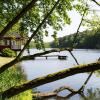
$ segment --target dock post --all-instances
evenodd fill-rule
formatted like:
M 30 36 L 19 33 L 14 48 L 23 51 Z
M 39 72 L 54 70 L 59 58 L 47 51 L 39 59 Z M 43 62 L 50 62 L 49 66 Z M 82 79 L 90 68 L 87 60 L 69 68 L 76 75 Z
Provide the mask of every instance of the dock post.
M 58 59 L 62 60 L 66 60 L 66 57 L 68 56 L 58 56 Z
M 47 55 L 46 58 L 47 60 Z

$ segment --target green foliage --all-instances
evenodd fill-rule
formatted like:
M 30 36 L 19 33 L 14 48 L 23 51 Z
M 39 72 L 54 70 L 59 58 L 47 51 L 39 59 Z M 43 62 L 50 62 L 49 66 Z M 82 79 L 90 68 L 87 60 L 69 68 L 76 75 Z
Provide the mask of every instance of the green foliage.
M 71 21 L 69 17 L 68 12 L 74 9 L 75 9 L 81 14 L 83 14 L 84 10 L 88 10 L 88 6 L 86 4 L 87 1 L 82 0 L 78 0 L 77 2 L 74 0 L 60 0 L 60 2 L 59 4 L 45 22 L 37 34 L 34 38 L 35 43 L 37 48 L 42 49 L 40 48 L 44 48 L 43 38 L 44 34 L 46 36 L 48 36 L 49 31 L 47 29 L 49 25 L 50 28 L 51 26 L 54 31 L 54 39 L 56 40 L 56 44 L 58 42 L 56 38 L 55 37 L 55 31 L 57 34 L 57 31 L 62 30 L 63 26 L 71 23 Z M 10 33 L 16 32 L 21 34 L 22 36 L 27 35 L 28 32 L 29 34 L 29 31 L 33 33 L 36 29 L 39 24 L 47 14 L 52 8 L 56 2 L 58 0 L 40 0 L 36 2 L 35 7 L 34 7 L 30 10 L 20 19 L 18 23 L 11 28 Z M 0 3 L 0 30 L 2 30 L 7 24 L 9 22 L 16 16 L 16 14 L 20 12 L 22 8 L 26 6 L 32 0 L 11 0 L 9 1 L 5 0 L 1 0 Z
M 99 29 L 100 27 L 100 22 L 99 24 L 100 20 L 100 16 L 98 14 L 94 13 L 92 15 L 91 13 L 91 18 L 89 17 L 88 19 L 87 16 L 84 20 L 83 25 L 86 26 L 91 30 L 95 30 L 95 31 Z
M 88 89 L 87 92 L 86 100 L 100 100 L 100 89 L 98 88 L 94 90 L 91 88 L 92 89 Z M 82 99 L 80 100 L 84 100 L 86 99 Z
M 29 45 L 29 48 L 36 48 L 36 45 L 34 41 L 31 41 Z M 50 48 L 50 44 L 51 43 L 48 42 L 44 43 L 45 48 Z
M 9 48 L 6 48 L 1 51 L 2 55 L 2 56 L 7 57 L 15 57 L 16 55 L 15 51 L 14 51 Z
M 86 14 L 88 14 L 88 6 L 87 7 L 86 3 L 81 4 L 83 3 L 78 4 L 74 5 L 75 9 L 82 15 L 83 15 L 84 11 L 87 12 Z
M 54 33 L 52 36 L 54 39 L 54 43 L 57 47 L 58 44 L 57 33 L 55 30 Z
M 44 42 L 45 48 L 50 48 L 50 44 L 51 43 L 47 42 L 45 44 Z
M 10 33 L 14 31 L 16 31 L 21 34 L 24 35 L 28 33 L 29 31 L 33 33 L 39 24 L 43 19 L 46 15 L 52 8 L 56 2 L 58 0 L 39 0 L 41 1 L 37 1 L 34 8 L 33 8 L 29 11 L 23 16 L 22 17 L 16 25 L 14 25 L 10 31 Z M 68 11 L 72 10 L 73 8 L 73 4 L 74 0 L 61 0 L 59 4 L 53 12 L 45 22 L 43 26 L 41 28 L 37 35 L 34 39 L 37 45 L 40 45 L 35 47 L 39 48 L 43 48 L 44 47 L 43 44 L 43 38 L 44 30 L 46 30 L 46 35 L 45 33 L 46 37 L 48 32 L 49 34 L 49 31 L 47 29 L 48 26 L 52 26 L 52 28 L 56 31 L 61 30 L 64 25 L 69 24 L 71 23 L 70 19 L 68 15 Z M 20 12 L 23 7 L 28 4 L 31 0 L 11 0 L 9 1 L 5 0 L 1 0 L 0 3 L 0 30 L 1 30 L 6 26 L 8 22 L 12 20 L 15 15 L 16 17 L 16 14 Z
M 18 85 L 24 82 L 25 82 L 26 79 L 24 75 L 23 75 L 20 67 L 13 66 L 12 68 L 6 70 L 4 73 L 0 74 L 0 92 L 4 91 L 8 89 L 13 86 Z M 7 100 L 32 100 L 32 94 L 31 96 L 32 91 L 31 90 L 27 90 L 29 91 L 24 92 L 13 97 L 9 99 L 4 99 Z M 1 98 L 0 100 L 2 100 Z
M 78 34 L 76 42 L 74 46 L 75 48 L 88 49 L 100 49 L 100 29 L 99 29 L 95 31 L 94 30 L 90 31 L 87 31 L 81 32 Z M 51 47 L 55 47 L 53 48 L 57 47 L 60 48 L 71 47 L 73 42 L 74 36 L 76 34 L 70 34 L 72 35 L 68 35 L 58 39 L 59 46 L 58 44 L 58 46 L 54 44 L 54 42 L 51 43 Z

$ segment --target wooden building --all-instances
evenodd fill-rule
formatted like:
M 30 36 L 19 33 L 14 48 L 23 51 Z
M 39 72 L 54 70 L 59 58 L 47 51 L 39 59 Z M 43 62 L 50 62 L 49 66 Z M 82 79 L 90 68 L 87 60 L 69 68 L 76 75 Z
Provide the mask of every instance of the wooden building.
M 22 47 L 26 42 L 28 38 L 24 37 L 23 37 L 17 33 L 14 33 L 10 34 L 8 36 L 8 34 L 2 37 L 0 37 L 0 50 L 4 49 L 5 48 L 9 48 L 15 51 L 19 51 L 23 48 Z

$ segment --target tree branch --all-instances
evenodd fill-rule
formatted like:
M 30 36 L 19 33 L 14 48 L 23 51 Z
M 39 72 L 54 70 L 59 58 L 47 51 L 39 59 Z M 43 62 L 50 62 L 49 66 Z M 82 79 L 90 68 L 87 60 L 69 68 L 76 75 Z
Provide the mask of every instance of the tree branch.
M 89 75 L 84 83 L 78 91 L 79 91 L 83 92 L 85 87 L 92 75 L 94 71 L 92 71 Z
M 40 93 L 42 92 L 38 93 L 33 93 L 32 96 L 35 97 L 42 98 L 40 99 L 51 97 L 58 96 L 58 93 L 64 90 L 66 90 L 70 91 L 70 92 L 75 94 L 76 93 L 77 95 L 77 91 L 72 88 L 68 86 L 63 86 L 61 87 L 60 87 L 54 90 L 55 91 L 48 92 L 44 92 Z M 60 97 L 61 97 L 61 96 L 60 95 Z
M 77 31 L 72 42 L 72 48 L 73 48 L 77 38 L 79 31 L 80 28 L 84 19 L 85 13 L 86 13 L 86 9 L 85 9 L 83 14 L 81 20 L 77 29 Z M 69 52 L 77 64 L 78 66 L 79 64 L 79 63 L 75 56 L 73 55 L 72 51 L 69 51 Z
M 19 61 L 28 60 L 32 60 L 36 57 L 37 57 L 51 53 L 55 52 L 68 51 L 73 50 L 68 48 L 62 48 L 64 49 L 60 48 L 62 49 L 55 49 L 49 50 L 39 53 L 37 53 L 33 55 L 28 56 L 24 56 L 19 59 Z
M 45 21 L 51 14 L 57 6 L 59 4 L 60 0 L 57 0 L 53 7 L 52 8 L 47 14 L 42 21 L 38 26 L 37 28 L 33 33 L 27 42 L 24 46 L 20 53 L 19 54 L 16 59 L 19 59 L 22 54 L 27 47 L 30 42 L 37 33 L 44 23 Z
M 51 82 L 61 79 L 66 78 L 66 77 L 81 73 L 87 72 L 91 72 L 97 70 L 99 70 L 100 68 L 100 61 L 97 62 L 84 65 L 79 65 L 75 67 L 67 69 L 57 72 L 55 72 L 55 73 L 40 77 L 33 80 L 25 83 L 21 85 L 12 87 L 11 88 L 7 90 L 2 93 L 3 97 L 7 97 L 8 98 L 18 94 L 29 89 L 34 88 L 41 85 Z
M 96 0 L 95 0 L 91 0 L 98 5 L 99 7 L 100 5 Z
M 77 64 L 78 65 L 79 65 L 78 61 L 74 55 L 73 55 L 72 51 L 69 51 L 69 52 Z
M 23 48 L 20 52 L 18 56 L 11 62 L 7 64 L 6 64 L 0 68 L 0 73 L 1 73 L 7 69 L 8 68 L 20 61 L 20 57 L 26 48 L 27 46 L 35 35 L 36 35 L 38 31 L 44 23 L 45 21 L 53 11 L 59 3 L 61 1 L 59 0 L 58 0 L 49 12 L 42 21 L 34 32 L 29 39 Z
M 29 4 L 20 11 L 21 12 L 17 14 L 5 27 L 0 33 L 0 37 L 3 37 L 7 32 L 8 31 L 9 31 L 12 26 L 17 23 L 20 18 L 28 11 L 34 6 L 37 0 L 32 0 Z
M 77 31 L 75 35 L 72 43 L 72 46 L 73 48 L 76 41 L 79 31 L 80 28 L 84 19 L 85 13 L 86 13 L 86 9 L 85 9 L 81 19 L 81 21 L 77 29 Z M 84 83 L 78 91 L 82 91 L 83 92 L 86 84 L 87 84 L 93 73 L 92 71 Z M 74 59 L 77 64 L 78 65 L 79 65 L 78 61 L 74 55 L 73 55 L 72 51 L 69 51 L 69 52 Z
M 67 89 L 69 91 L 73 93 L 76 93 L 78 91 L 68 86 L 63 86 L 59 88 L 54 90 L 53 92 L 59 93 L 60 92 Z
M 68 51 L 69 51 L 73 50 L 69 48 L 64 48 L 62 49 L 54 49 L 46 51 L 39 53 L 33 54 L 35 55 L 24 56 L 18 59 L 15 58 L 15 59 L 8 63 L 0 67 L 0 73 L 4 72 L 5 70 L 9 68 L 15 64 L 24 60 L 34 60 L 35 57 L 37 57 L 47 54 L 54 52 Z
M 79 31 L 80 28 L 84 19 L 84 17 L 86 13 L 86 9 L 85 9 L 81 19 L 81 21 L 77 29 L 77 31 L 72 42 L 72 48 L 73 48 L 77 38 Z

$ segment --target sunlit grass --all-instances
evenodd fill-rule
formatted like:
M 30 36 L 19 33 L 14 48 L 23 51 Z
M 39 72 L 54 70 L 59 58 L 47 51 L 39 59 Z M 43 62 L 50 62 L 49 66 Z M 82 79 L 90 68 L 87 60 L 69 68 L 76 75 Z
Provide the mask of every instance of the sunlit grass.
M 25 75 L 23 75 L 23 73 L 21 69 L 18 65 L 16 65 L 12 67 L 7 70 L 1 74 L 0 75 L 0 92 L 1 92 L 10 88 L 11 87 L 22 83 L 25 82 L 26 78 L 25 80 Z M 32 92 L 33 91 L 29 90 L 25 92 L 24 92 L 13 97 L 9 99 L 5 99 L 8 100 L 32 100 L 32 94 L 31 96 Z M 2 62 L 2 65 L 12 60 L 12 58 L 4 58 L 0 57 L 0 62 Z M 1 63 L 0 65 L 1 67 Z M 1 98 L 0 100 L 2 100 Z
M 7 57 L 0 57 L 0 67 L 5 64 L 13 60 L 15 58 Z

